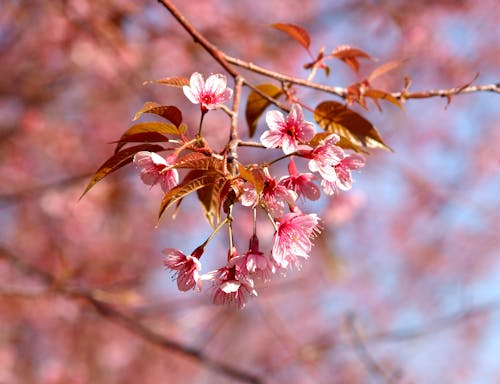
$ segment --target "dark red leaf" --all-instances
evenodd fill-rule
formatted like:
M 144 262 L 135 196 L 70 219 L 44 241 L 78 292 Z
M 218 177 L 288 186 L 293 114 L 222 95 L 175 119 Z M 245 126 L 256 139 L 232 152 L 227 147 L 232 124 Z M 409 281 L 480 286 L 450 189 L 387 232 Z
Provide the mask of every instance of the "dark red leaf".
M 153 102 L 146 102 L 142 108 L 134 115 L 133 121 L 137 120 L 142 114 L 146 113 L 150 113 L 155 114 L 164 118 L 168 120 L 178 127 L 182 124 L 182 113 L 177 107 L 173 106 L 163 105 Z
M 85 190 L 81 195 L 80 199 L 98 182 L 108 175 L 126 165 L 132 161 L 134 156 L 138 152 L 143 151 L 158 152 L 164 150 L 163 146 L 158 145 L 148 144 L 143 144 L 131 147 L 130 147 L 116 153 L 102 164 L 96 172 L 92 179 L 90 181 Z

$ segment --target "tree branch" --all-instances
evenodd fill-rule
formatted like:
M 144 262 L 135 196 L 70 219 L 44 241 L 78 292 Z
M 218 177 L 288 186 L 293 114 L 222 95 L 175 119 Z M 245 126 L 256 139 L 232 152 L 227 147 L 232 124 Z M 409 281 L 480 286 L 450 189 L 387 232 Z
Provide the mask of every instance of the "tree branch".
M 111 305 L 98 299 L 98 294 L 94 291 L 70 287 L 67 282 L 62 282 L 51 274 L 39 268 L 27 263 L 15 255 L 2 245 L 0 245 L 0 257 L 18 270 L 26 274 L 34 276 L 41 280 L 47 287 L 47 292 L 40 293 L 54 292 L 71 299 L 83 300 L 89 304 L 103 317 L 127 330 L 148 342 L 158 346 L 166 351 L 175 352 L 195 360 L 201 364 L 217 372 L 246 383 L 259 384 L 263 383 L 262 379 L 252 374 L 225 363 L 213 359 L 205 354 L 199 349 L 187 346 L 166 337 L 152 330 L 134 318 L 120 311 Z M 16 295 L 17 298 L 29 298 L 36 297 L 36 295 L 22 296 Z

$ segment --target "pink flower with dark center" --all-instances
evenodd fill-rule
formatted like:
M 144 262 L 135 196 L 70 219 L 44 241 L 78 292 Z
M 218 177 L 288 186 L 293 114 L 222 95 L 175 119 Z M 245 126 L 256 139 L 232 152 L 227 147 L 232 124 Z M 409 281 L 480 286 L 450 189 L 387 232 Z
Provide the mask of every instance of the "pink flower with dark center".
M 308 156 L 312 158 L 311 159 L 308 164 L 309 168 L 312 172 L 319 172 L 323 178 L 330 181 L 334 181 L 337 177 L 334 167 L 339 164 L 344 157 L 344 151 L 335 144 L 340 140 L 339 135 L 333 134 L 326 138 L 315 148 L 311 152 Z
M 316 214 L 302 214 L 297 207 L 295 211 L 284 215 L 277 223 L 278 227 L 274 237 L 274 244 L 272 250 L 272 256 L 277 265 L 282 268 L 286 268 L 290 265 L 300 268 L 298 257 L 307 259 L 312 247 L 312 243 L 311 239 L 319 232 L 319 219 Z
M 284 186 L 279 184 L 275 179 L 270 176 L 269 172 L 266 167 L 264 170 L 264 187 L 259 197 L 254 186 L 248 182 L 243 185 L 243 190 L 240 196 L 240 200 L 243 206 L 254 207 L 263 202 L 264 204 L 272 216 L 277 217 L 282 215 L 285 207 L 285 203 L 293 204 L 297 198 L 297 194 L 292 190 L 288 189 Z
M 154 152 L 140 151 L 135 154 L 133 161 L 141 170 L 140 176 L 143 182 L 147 185 L 153 186 L 158 183 L 160 183 L 161 187 L 164 192 L 167 192 L 178 184 L 179 178 L 177 170 L 171 167 L 176 161 L 176 156 L 174 153 L 166 159 Z
M 221 74 L 216 74 L 209 76 L 205 83 L 202 75 L 196 71 L 190 78 L 190 86 L 183 86 L 183 91 L 186 97 L 194 104 L 200 104 L 201 108 L 204 112 L 218 108 L 223 103 L 230 99 L 233 93 L 232 89 L 226 87 L 227 82 L 225 76 Z
M 204 248 L 199 247 L 189 256 L 176 249 L 170 248 L 165 249 L 161 252 L 165 253 L 164 262 L 165 267 L 175 272 L 177 277 L 177 284 L 180 291 L 186 291 L 197 287 L 198 290 L 201 290 L 201 278 L 199 272 L 201 269 L 201 264 L 198 258 L 202 255 Z
M 220 304 L 236 305 L 240 310 L 245 306 L 249 296 L 257 296 L 257 293 L 254 288 L 254 283 L 243 266 L 244 258 L 235 255 L 228 263 L 228 265 L 217 270 L 206 274 L 201 279 L 213 281 L 215 291 L 213 299 L 214 304 L 222 305 Z
M 298 196 L 301 196 L 311 200 L 315 200 L 319 199 L 320 195 L 320 191 L 317 185 L 312 182 L 314 175 L 310 173 L 299 173 L 295 164 L 295 163 L 291 157 L 290 162 L 288 166 L 289 176 L 280 179 L 279 184 L 285 187 L 286 189 L 294 191 Z
M 331 181 L 325 179 L 321 181 L 321 185 L 325 193 L 329 195 L 335 195 L 339 190 L 346 191 L 350 190 L 352 187 L 352 177 L 351 170 L 359 169 L 365 165 L 365 161 L 364 157 L 358 154 L 349 154 L 344 157 L 334 168 L 337 177 Z
M 278 217 L 282 216 L 285 207 L 285 203 L 292 204 L 297 200 L 297 194 L 293 191 L 288 189 L 282 185 L 279 184 L 275 179 L 270 177 L 266 177 L 262 193 L 261 198 L 264 202 L 270 214 L 274 217 Z
M 266 122 L 269 129 L 261 135 L 260 140 L 263 145 L 268 148 L 276 148 L 281 146 L 285 154 L 289 154 L 297 151 L 299 144 L 309 141 L 315 135 L 315 129 L 313 124 L 304 120 L 303 114 L 301 106 L 297 104 L 293 104 L 290 112 L 286 118 L 282 112 L 274 110 L 266 113 Z

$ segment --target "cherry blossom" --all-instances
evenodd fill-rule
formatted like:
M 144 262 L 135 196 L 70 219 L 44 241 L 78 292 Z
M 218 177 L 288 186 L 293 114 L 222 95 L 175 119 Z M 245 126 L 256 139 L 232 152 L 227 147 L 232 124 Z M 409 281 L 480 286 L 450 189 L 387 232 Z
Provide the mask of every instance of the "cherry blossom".
M 265 119 L 269 129 L 261 135 L 260 140 L 263 145 L 268 148 L 275 148 L 281 146 L 285 154 L 289 154 L 297 151 L 299 144 L 309 141 L 315 135 L 315 129 L 313 124 L 304 120 L 302 108 L 299 104 L 293 104 L 290 112 L 286 118 L 282 112 L 274 110 L 267 112 Z
M 243 206 L 254 207 L 260 202 L 263 202 L 269 213 L 275 217 L 279 217 L 284 213 L 285 203 L 293 204 L 297 198 L 297 194 L 292 190 L 288 189 L 283 185 L 280 184 L 277 180 L 270 176 L 269 172 L 266 167 L 264 170 L 264 186 L 260 196 L 258 196 L 256 189 L 252 184 L 248 183 L 244 184 L 242 193 L 240 199 Z
M 201 269 L 201 265 L 199 258 L 203 252 L 203 248 L 199 247 L 190 255 L 186 255 L 182 252 L 173 248 L 167 248 L 162 251 L 165 255 L 164 260 L 164 265 L 171 270 L 176 272 L 178 289 L 182 291 L 187 291 L 196 287 L 201 291 L 201 278 L 199 272 Z
M 337 134 L 332 134 L 322 140 L 318 146 L 312 150 L 309 156 L 311 159 L 308 164 L 309 168 L 312 172 L 319 172 L 323 178 L 330 181 L 334 181 L 337 177 L 334 167 L 339 164 L 344 157 L 344 151 L 339 146 L 335 145 L 340 139 Z
M 244 268 L 249 274 L 265 281 L 269 280 L 273 270 L 271 261 L 267 259 L 264 255 L 264 253 L 259 250 L 259 242 L 257 236 L 253 235 L 250 240 L 249 249 L 242 257 L 242 264 Z
M 209 76 L 205 82 L 202 75 L 196 71 L 190 78 L 190 86 L 183 86 L 183 91 L 186 97 L 194 104 L 200 104 L 201 108 L 204 112 L 218 108 L 223 103 L 230 99 L 233 93 L 232 89 L 226 87 L 227 81 L 225 76 L 221 74 L 216 74 Z
M 295 164 L 295 163 L 291 157 L 288 167 L 289 172 L 289 176 L 283 177 L 280 179 L 279 184 L 283 186 L 287 189 L 294 191 L 298 196 L 301 196 L 311 200 L 315 200 L 319 199 L 320 195 L 320 191 L 317 185 L 312 182 L 314 175 L 310 173 L 299 173 Z
M 202 276 L 202 280 L 210 280 L 213 282 L 215 291 L 213 298 L 213 303 L 219 305 L 223 304 L 234 305 L 241 309 L 245 306 L 248 300 L 248 296 L 257 296 L 257 293 L 254 288 L 254 282 L 250 277 L 247 270 L 243 266 L 244 258 L 240 256 L 234 255 L 229 261 L 227 265 L 215 271 L 210 272 Z
M 145 185 L 155 186 L 155 184 L 160 183 L 162 189 L 165 193 L 177 185 L 179 180 L 179 176 L 177 170 L 172 167 L 176 159 L 176 155 L 171 155 L 166 159 L 154 152 L 142 151 L 135 154 L 133 161 L 141 170 L 140 176 Z
M 344 157 L 334 168 L 337 177 L 331 181 L 326 179 L 322 180 L 321 185 L 324 191 L 328 195 L 332 195 L 336 194 L 339 190 L 346 191 L 350 190 L 352 187 L 352 177 L 351 170 L 358 169 L 364 166 L 365 162 L 364 157 L 358 154 L 349 154 Z
M 319 217 L 315 214 L 303 214 L 297 207 L 294 212 L 286 214 L 277 221 L 277 230 L 274 236 L 274 244 L 272 250 L 272 256 L 277 265 L 282 268 L 286 268 L 291 265 L 301 268 L 297 257 L 308 258 L 312 247 L 311 239 L 319 232 Z

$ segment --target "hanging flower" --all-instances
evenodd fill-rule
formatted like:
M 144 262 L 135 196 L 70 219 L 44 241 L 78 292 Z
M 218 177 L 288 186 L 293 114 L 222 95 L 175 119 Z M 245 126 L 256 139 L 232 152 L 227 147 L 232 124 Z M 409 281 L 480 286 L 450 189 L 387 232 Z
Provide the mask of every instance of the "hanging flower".
M 259 249 L 259 242 L 257 236 L 254 234 L 250 240 L 249 248 L 247 252 L 242 256 L 242 260 L 241 265 L 249 274 L 265 281 L 269 280 L 273 270 L 271 261 L 266 258 L 263 253 Z
M 315 214 L 304 214 L 296 208 L 295 211 L 284 215 L 277 223 L 278 227 L 274 237 L 274 244 L 272 250 L 272 256 L 277 265 L 282 268 L 287 268 L 290 264 L 300 268 L 297 257 L 308 258 L 312 247 L 312 243 L 311 239 L 319 232 L 319 217 Z
M 140 151 L 135 154 L 133 161 L 135 165 L 142 169 L 140 176 L 144 184 L 152 186 L 160 182 L 161 187 L 164 192 L 167 192 L 178 184 L 179 178 L 177 170 L 172 167 L 176 159 L 176 155 L 173 154 L 166 159 L 154 152 Z
M 365 165 L 365 161 L 364 157 L 358 154 L 349 154 L 344 157 L 334 168 L 336 174 L 336 178 L 331 181 L 325 179 L 321 181 L 321 185 L 325 193 L 329 195 L 335 195 L 339 190 L 346 191 L 350 190 L 352 187 L 352 177 L 351 170 L 359 169 Z
M 209 76 L 205 83 L 202 75 L 196 71 L 190 78 L 190 86 L 183 86 L 183 91 L 186 97 L 194 104 L 200 104 L 202 111 L 206 112 L 217 108 L 232 97 L 233 90 L 226 87 L 227 82 L 225 76 L 221 74 L 216 74 Z
M 285 154 L 289 154 L 298 150 L 299 143 L 303 143 L 309 141 L 315 135 L 315 129 L 313 124 L 304 120 L 302 108 L 299 104 L 293 104 L 290 112 L 286 118 L 282 112 L 274 110 L 267 112 L 265 119 L 269 129 L 261 135 L 260 140 L 263 145 L 268 148 L 276 148 L 281 146 Z
M 323 178 L 330 181 L 334 181 L 337 177 L 335 170 L 335 166 L 339 164 L 344 157 L 344 151 L 339 147 L 336 144 L 340 139 L 337 134 L 332 134 L 322 140 L 318 146 L 312 150 L 308 156 L 312 159 L 308 162 L 309 169 L 313 172 L 319 172 Z
M 196 287 L 201 291 L 201 278 L 199 272 L 201 269 L 201 265 L 199 258 L 203 252 L 203 248 L 198 247 L 191 255 L 186 255 L 182 252 L 173 248 L 167 248 L 162 251 L 165 255 L 163 263 L 164 262 L 165 267 L 175 272 L 177 277 L 177 284 L 180 291 L 187 291 Z
M 202 280 L 209 280 L 213 282 L 215 290 L 213 300 L 214 304 L 223 305 L 236 305 L 240 310 L 246 305 L 249 296 L 258 296 L 254 288 L 254 282 L 250 277 L 247 270 L 243 266 L 244 258 L 234 255 L 229 261 L 227 265 L 214 271 L 208 273 L 202 276 Z
M 279 184 L 290 190 L 294 191 L 298 196 L 302 196 L 306 198 L 311 200 L 315 200 L 319 199 L 320 195 L 320 191 L 317 185 L 312 182 L 315 176 L 311 173 L 299 173 L 295 164 L 292 157 L 290 158 L 290 162 L 288 166 L 289 176 L 280 179 Z

